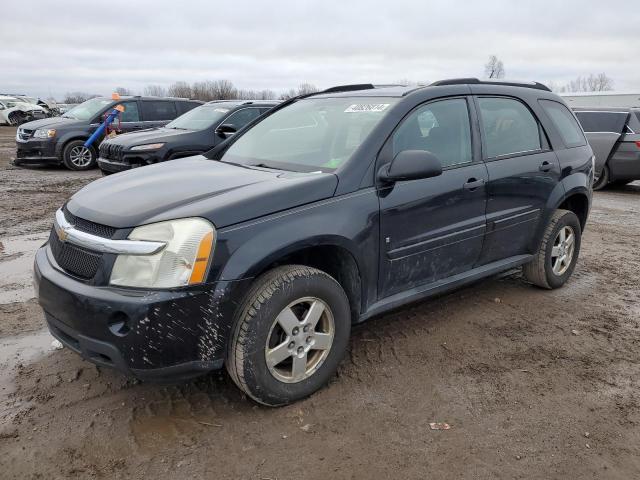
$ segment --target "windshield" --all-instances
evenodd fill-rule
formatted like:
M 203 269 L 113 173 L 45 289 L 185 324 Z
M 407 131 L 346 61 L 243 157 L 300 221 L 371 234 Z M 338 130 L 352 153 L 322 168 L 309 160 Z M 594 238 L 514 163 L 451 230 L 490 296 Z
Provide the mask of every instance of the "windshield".
M 94 98 L 84 102 L 69 110 L 62 116 L 66 118 L 72 118 L 80 120 L 89 120 L 93 118 L 106 107 L 113 102 L 111 99 L 98 98 Z
M 321 171 L 332 172 L 346 162 L 374 128 L 399 99 L 393 98 L 350 97 L 352 98 L 311 98 L 298 101 L 272 114 L 253 127 L 232 144 L 220 160 L 245 165 L 252 165 L 304 172 Z
M 195 108 L 180 116 L 165 126 L 166 128 L 190 130 L 202 130 L 210 128 L 224 117 L 235 105 L 228 105 L 213 104 L 209 105 L 203 105 Z

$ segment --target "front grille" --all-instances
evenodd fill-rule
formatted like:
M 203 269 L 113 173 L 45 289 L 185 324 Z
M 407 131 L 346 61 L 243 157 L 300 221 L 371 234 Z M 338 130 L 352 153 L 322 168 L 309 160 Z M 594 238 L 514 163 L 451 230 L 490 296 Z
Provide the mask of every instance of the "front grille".
M 114 144 L 110 142 L 106 141 L 101 144 L 99 148 L 99 156 L 104 159 L 109 160 L 120 162 L 122 161 L 122 154 L 124 147 L 121 145 Z
M 49 239 L 49 243 L 53 256 L 60 267 L 71 274 L 86 280 L 93 278 L 97 272 L 102 262 L 102 254 L 90 251 L 74 245 L 59 240 L 54 228 L 51 232 Z
M 103 254 L 98 252 L 92 251 L 60 240 L 54 228 L 52 229 L 49 239 L 50 248 L 54 258 L 60 267 L 71 274 L 82 279 L 88 280 L 93 278 L 96 274 L 102 263 Z M 116 232 L 115 228 L 86 220 L 71 214 L 64 206 L 63 213 L 67 221 L 74 226 L 77 230 L 105 238 L 112 238 Z
M 112 227 L 92 222 L 75 216 L 68 211 L 65 206 L 63 212 L 65 217 L 68 222 L 75 226 L 76 229 L 81 231 L 106 238 L 112 238 L 115 233 L 116 229 Z

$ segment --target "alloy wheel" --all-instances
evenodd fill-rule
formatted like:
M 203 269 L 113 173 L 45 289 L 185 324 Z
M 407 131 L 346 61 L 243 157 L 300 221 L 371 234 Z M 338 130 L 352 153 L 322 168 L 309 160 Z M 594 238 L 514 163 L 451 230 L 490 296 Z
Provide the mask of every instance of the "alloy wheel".
M 79 145 L 72 148 L 69 154 L 69 158 L 72 164 L 80 168 L 88 166 L 91 163 L 92 157 L 91 151 L 83 145 Z
M 551 254 L 551 258 L 552 270 L 555 275 L 560 276 L 566 272 L 572 263 L 575 249 L 575 234 L 573 228 L 569 226 L 564 226 L 559 231 L 554 241 Z
M 335 331 L 335 324 L 333 315 L 328 305 L 323 301 L 314 297 L 304 297 L 291 303 L 277 315 L 271 327 L 265 347 L 265 356 L 268 370 L 276 379 L 285 383 L 297 383 L 306 379 L 313 375 L 327 358 L 333 343 Z

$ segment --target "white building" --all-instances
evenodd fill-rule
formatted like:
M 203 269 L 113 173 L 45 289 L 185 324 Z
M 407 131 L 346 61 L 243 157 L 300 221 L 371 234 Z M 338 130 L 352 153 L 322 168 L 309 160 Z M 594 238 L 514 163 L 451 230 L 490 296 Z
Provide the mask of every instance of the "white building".
M 558 93 L 570 107 L 640 107 L 640 93 L 619 92 L 611 91 L 606 91 L 602 92 L 586 92 Z

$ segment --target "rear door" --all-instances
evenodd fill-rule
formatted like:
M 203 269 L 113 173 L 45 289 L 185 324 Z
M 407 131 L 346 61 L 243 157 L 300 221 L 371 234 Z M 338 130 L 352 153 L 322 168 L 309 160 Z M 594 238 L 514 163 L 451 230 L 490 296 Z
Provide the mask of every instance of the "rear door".
M 625 130 L 629 112 L 603 111 L 595 111 L 581 110 L 574 112 L 581 124 L 587 138 L 596 158 L 595 166 L 596 176 L 600 175 L 603 167 L 613 152 L 616 145 L 621 138 Z
M 388 161 L 404 150 L 426 150 L 436 155 L 444 166 L 442 175 L 432 178 L 400 182 L 379 187 L 381 233 L 379 287 L 379 294 L 381 298 L 434 282 L 472 269 L 480 256 L 485 232 L 485 222 L 487 169 L 480 157 L 477 134 L 471 127 L 472 106 L 466 97 L 433 101 L 418 107 L 402 121 L 383 149 L 379 160 Z
M 488 171 L 487 232 L 479 263 L 481 265 L 520 255 L 533 253 L 535 233 L 543 214 L 547 201 L 560 178 L 560 169 L 557 157 L 551 149 L 541 124 L 526 104 L 516 98 L 493 96 L 476 96 L 476 103 L 479 113 L 482 136 L 483 155 Z
M 162 100 L 142 100 L 142 119 L 144 122 L 144 128 L 153 128 L 163 126 L 177 117 L 177 109 L 174 101 Z

